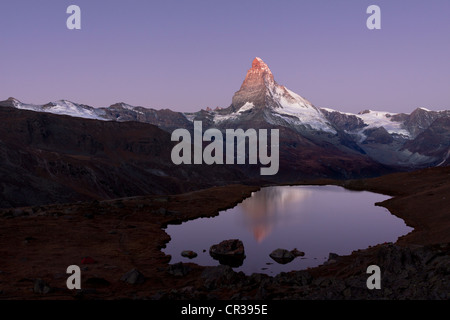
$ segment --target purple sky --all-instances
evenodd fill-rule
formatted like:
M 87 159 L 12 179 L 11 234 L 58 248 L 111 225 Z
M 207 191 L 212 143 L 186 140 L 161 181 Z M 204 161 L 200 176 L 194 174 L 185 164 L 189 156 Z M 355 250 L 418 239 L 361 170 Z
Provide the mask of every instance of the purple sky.
M 278 83 L 305 97 L 317 106 L 334 108 L 342 111 L 357 112 L 368 108 L 396 112 L 409 112 L 420 106 L 433 110 L 450 109 L 450 1 L 446 0 L 369 0 L 266 1 L 260 0 L 119 1 L 81 0 L 1 0 L 0 43 L 0 101 L 12 96 L 24 102 L 40 104 L 61 99 L 65 99 L 98 107 L 107 106 L 120 101 L 152 108 L 170 108 L 177 111 L 196 111 L 203 107 L 229 106 L 234 92 L 238 90 L 254 57 L 259 56 L 269 65 Z M 66 28 L 66 8 L 72 4 L 80 5 L 82 13 L 82 31 L 71 31 Z M 371 31 L 366 28 L 366 8 L 372 4 L 380 5 L 382 12 L 382 30 Z

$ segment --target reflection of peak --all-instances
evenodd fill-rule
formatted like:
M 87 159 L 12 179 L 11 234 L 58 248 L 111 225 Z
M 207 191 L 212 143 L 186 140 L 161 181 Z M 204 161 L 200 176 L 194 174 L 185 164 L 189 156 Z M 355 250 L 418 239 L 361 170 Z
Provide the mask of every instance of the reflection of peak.
M 272 230 L 272 226 L 271 225 L 263 224 L 259 224 L 261 225 L 256 225 L 252 227 L 253 235 L 255 240 L 259 243 L 260 243 L 270 234 Z
M 263 188 L 259 191 L 254 193 L 251 197 L 242 202 L 243 215 L 244 217 L 246 226 L 251 230 L 257 242 L 262 242 L 272 231 L 280 217 L 278 215 L 286 210 L 287 206 L 294 203 L 300 208 L 301 202 L 302 202 L 311 196 L 311 191 L 300 188 L 282 187 L 270 187 L 266 188 Z

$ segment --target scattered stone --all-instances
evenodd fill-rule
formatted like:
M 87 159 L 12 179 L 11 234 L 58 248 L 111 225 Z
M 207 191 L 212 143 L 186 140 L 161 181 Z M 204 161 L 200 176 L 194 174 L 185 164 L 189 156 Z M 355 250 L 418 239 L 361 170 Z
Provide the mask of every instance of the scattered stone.
M 44 280 L 40 279 L 36 279 L 34 282 L 33 292 L 39 294 L 46 294 L 51 292 L 52 290 L 51 288 Z
M 242 281 L 245 276 L 243 272 L 235 273 L 231 267 L 227 265 L 220 265 L 215 267 L 209 267 L 205 268 L 200 277 L 204 280 L 204 286 L 209 289 L 213 289 L 218 287 L 231 285 L 238 282 Z
M 230 299 L 231 300 L 242 300 L 242 297 L 240 293 L 237 293 L 233 295 Z
M 295 259 L 295 257 L 293 253 L 285 249 L 281 249 L 279 248 L 271 252 L 269 256 L 275 261 L 281 264 L 286 264 L 290 262 Z
M 136 269 L 132 269 L 122 276 L 120 280 L 128 283 L 134 285 L 143 283 L 145 280 L 145 278 L 143 274 Z
M 220 264 L 229 266 L 234 267 L 238 267 L 242 265 L 245 258 L 245 253 L 243 244 L 241 240 L 235 239 L 225 240 L 221 242 L 210 247 L 209 253 L 214 259 L 218 260 Z
M 169 266 L 167 270 L 169 273 L 175 276 L 184 276 L 188 274 L 190 270 L 190 268 L 182 263 L 183 262 L 180 262 Z
M 184 257 L 188 257 L 186 258 L 192 259 L 196 257 L 197 257 L 197 253 L 191 250 L 185 250 L 181 252 L 181 255 Z

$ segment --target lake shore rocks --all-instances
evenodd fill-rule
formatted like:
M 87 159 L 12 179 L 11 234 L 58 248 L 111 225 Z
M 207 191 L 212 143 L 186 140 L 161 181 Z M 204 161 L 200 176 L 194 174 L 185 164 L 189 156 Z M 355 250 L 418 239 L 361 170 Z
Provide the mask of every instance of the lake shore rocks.
M 256 273 L 246 277 L 242 272 L 236 272 L 228 266 L 206 267 L 201 275 L 201 281 L 197 289 L 189 292 L 188 299 L 199 299 L 203 297 L 221 297 L 225 299 L 264 300 L 379 300 L 404 299 L 421 300 L 425 299 L 446 300 L 450 299 L 448 288 L 450 281 L 450 243 L 430 246 L 419 246 L 415 248 L 402 247 L 394 244 L 385 244 L 355 253 L 351 256 L 339 256 L 332 268 L 326 264 L 310 270 L 293 271 L 288 273 L 283 272 L 273 277 L 268 275 Z M 378 265 L 382 271 L 382 279 L 381 290 L 369 290 L 367 286 L 368 275 L 365 268 L 372 264 Z M 181 299 L 186 298 L 186 293 L 179 291 L 171 290 L 160 294 L 159 299 Z M 339 263 L 339 268 L 334 267 Z

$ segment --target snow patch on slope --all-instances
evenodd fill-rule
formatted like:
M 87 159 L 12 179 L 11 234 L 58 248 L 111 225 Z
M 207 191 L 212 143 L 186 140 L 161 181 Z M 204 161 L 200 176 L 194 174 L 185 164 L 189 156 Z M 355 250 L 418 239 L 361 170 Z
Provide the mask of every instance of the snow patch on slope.
M 356 116 L 360 118 L 368 126 L 361 130 L 361 132 L 367 129 L 373 128 L 384 127 L 388 133 L 393 134 L 397 134 L 402 135 L 406 137 L 411 138 L 411 133 L 405 128 L 401 122 L 392 121 L 391 118 L 394 114 L 388 112 L 380 111 L 374 111 L 370 110 L 362 114 L 356 114 Z
M 280 108 L 273 109 L 273 114 L 284 119 L 286 121 L 294 125 L 307 125 L 316 130 L 333 133 L 336 134 L 336 130 L 331 126 L 320 110 L 315 107 L 308 101 L 299 95 L 284 87 L 277 86 L 269 89 L 275 101 L 279 102 Z
M 29 110 L 39 112 L 44 112 L 61 115 L 66 115 L 76 117 L 107 121 L 103 116 L 105 114 L 104 110 L 94 108 L 82 105 L 76 104 L 66 100 L 60 100 L 46 105 L 39 105 L 27 104 L 19 102 L 15 104 L 16 108 L 25 110 Z
M 446 162 L 450 155 L 450 150 L 449 148 L 448 152 L 447 152 L 445 157 L 444 157 L 443 161 L 440 162 L 437 166 L 437 167 L 441 166 Z
M 351 131 L 346 133 L 352 133 L 360 135 L 363 141 L 366 137 L 363 133 L 364 130 L 369 129 L 384 127 L 389 134 L 396 134 L 401 135 L 411 140 L 412 135 L 404 126 L 402 122 L 392 121 L 392 117 L 398 114 L 384 111 L 377 111 L 369 110 L 355 114 L 347 112 L 343 112 L 339 111 L 329 108 L 320 108 L 326 111 L 331 113 L 336 112 L 345 115 L 351 116 L 355 116 L 362 120 L 362 122 L 367 125 L 363 128 L 356 131 Z
M 253 107 L 254 109 L 254 104 L 250 102 L 246 102 L 237 112 L 238 113 L 242 113 L 246 111 L 251 110 Z
M 254 108 L 255 107 L 253 103 L 249 102 L 246 102 L 238 111 L 228 114 L 223 115 L 215 113 L 214 116 L 214 120 L 212 120 L 216 123 L 221 122 L 232 119 L 238 118 L 241 114 Z

